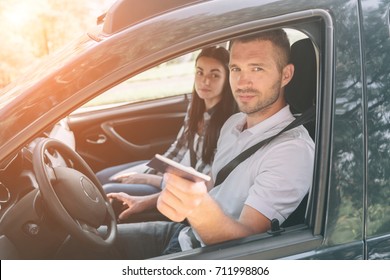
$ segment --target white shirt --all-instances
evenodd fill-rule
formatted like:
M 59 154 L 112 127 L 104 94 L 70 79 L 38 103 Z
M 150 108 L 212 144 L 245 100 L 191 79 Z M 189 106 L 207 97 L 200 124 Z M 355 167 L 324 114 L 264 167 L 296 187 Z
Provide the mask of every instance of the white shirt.
M 312 183 L 314 160 L 314 143 L 307 131 L 302 125 L 280 135 L 237 166 L 222 183 L 211 190 L 210 194 L 218 203 L 225 213 L 237 220 L 245 204 L 255 209 L 271 220 L 276 217 L 281 224 L 298 206 L 303 197 L 307 194 Z M 294 120 L 288 105 L 276 114 L 249 129 L 242 130 L 246 122 L 246 114 L 242 113 L 235 114 L 228 119 L 222 128 L 217 147 L 217 151 L 212 168 L 212 173 L 214 181 L 219 170 L 234 158 L 246 149 L 263 140 L 277 133 Z M 180 244 L 182 244 L 183 238 L 179 238 Z
M 297 207 L 308 191 L 312 183 L 314 160 L 314 143 L 307 131 L 302 125 L 280 135 L 237 166 L 224 182 L 210 191 L 211 196 L 216 200 L 225 212 L 238 220 L 244 204 L 257 210 L 271 220 L 276 217 L 281 224 Z M 251 128 L 241 131 L 246 121 L 246 114 L 239 113 L 231 117 L 222 128 L 214 163 L 212 168 L 212 172 L 214 181 L 218 172 L 224 165 L 246 149 L 263 140 L 277 133 L 294 120 L 288 105 L 276 114 Z

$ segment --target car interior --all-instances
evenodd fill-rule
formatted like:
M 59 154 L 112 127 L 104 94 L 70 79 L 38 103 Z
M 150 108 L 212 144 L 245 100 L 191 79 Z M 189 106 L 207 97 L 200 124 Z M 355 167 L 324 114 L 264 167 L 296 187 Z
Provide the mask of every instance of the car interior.
M 161 127 L 169 127 L 165 135 L 145 135 L 152 141 L 145 146 L 145 151 L 153 145 L 152 152 L 139 152 L 130 151 L 134 160 L 150 158 L 156 150 L 164 151 L 175 136 L 180 126 L 190 99 L 189 95 L 165 98 L 159 101 L 158 111 L 155 110 L 155 103 L 151 101 L 136 103 L 132 105 L 132 111 L 129 115 L 127 110 L 118 109 L 121 120 L 117 122 L 113 119 L 106 122 L 101 126 L 100 120 L 106 117 L 104 110 L 97 114 L 96 123 L 90 123 L 91 130 L 86 129 L 82 126 L 77 126 L 89 120 L 88 113 L 71 115 L 55 126 L 46 136 L 57 138 L 66 137 L 67 148 L 59 147 L 52 143 L 41 144 L 37 141 L 24 148 L 18 156 L 2 171 L 11 178 L 10 174 L 20 174 L 19 179 L 10 181 L 1 179 L 0 186 L 2 205 L 9 208 L 9 215 L 3 215 L 0 231 L 11 239 L 22 252 L 12 252 L 7 258 L 45 258 L 56 254 L 58 248 L 67 238 L 67 229 L 59 228 L 56 222 L 46 213 L 45 204 L 39 194 L 39 187 L 33 171 L 34 160 L 33 151 L 38 145 L 45 163 L 52 162 L 53 167 L 63 165 L 81 169 L 85 173 L 90 174 L 115 163 L 111 162 L 102 163 L 94 154 L 99 153 L 111 152 L 110 147 L 104 149 L 95 144 L 108 139 L 99 140 L 101 135 L 105 135 L 108 130 L 117 136 L 126 147 L 129 141 L 120 135 L 126 126 L 120 126 L 130 123 L 135 125 L 140 130 L 149 124 L 150 119 L 160 119 L 159 123 L 150 129 L 156 133 L 161 133 Z M 294 115 L 298 117 L 316 105 L 318 64 L 316 51 L 311 39 L 307 38 L 296 41 L 291 48 L 291 62 L 296 66 L 293 78 L 286 88 L 286 98 Z M 276 224 L 269 233 L 270 236 L 278 234 L 283 228 L 305 223 L 307 204 L 307 196 L 295 211 L 282 225 Z M 125 223 L 167 219 L 155 209 L 154 210 L 138 214 L 125 221 Z M 316 120 L 312 119 L 305 125 L 314 141 L 315 139 Z M 246 240 L 236 240 L 222 244 L 210 246 L 211 251 L 232 244 L 240 244 Z M 16 187 L 17 197 L 11 196 L 8 184 L 15 184 L 21 187 Z M 77 152 L 86 163 L 84 166 L 68 149 Z M 99 126 L 100 133 L 91 135 L 93 126 Z M 57 195 L 65 197 L 66 193 L 59 194 L 55 192 L 49 195 L 55 200 Z M 110 146 L 115 146 L 121 143 L 108 141 Z M 107 239 L 113 239 L 113 234 L 109 231 Z M 19 206 L 17 210 L 10 206 L 17 203 Z M 144 113 L 142 117 L 137 116 L 138 112 Z M 68 212 L 80 211 L 74 208 Z M 62 202 L 66 207 L 70 202 Z M 63 181 L 68 176 L 65 172 Z M 92 227 L 99 222 L 94 221 Z M 39 252 L 38 257 L 33 251 Z M 39 230 L 39 235 L 33 233 Z M 143 145 L 140 140 L 138 146 Z M 146 116 L 150 111 L 150 117 Z M 82 224 L 86 227 L 91 225 Z M 115 227 L 111 222 L 110 226 Z

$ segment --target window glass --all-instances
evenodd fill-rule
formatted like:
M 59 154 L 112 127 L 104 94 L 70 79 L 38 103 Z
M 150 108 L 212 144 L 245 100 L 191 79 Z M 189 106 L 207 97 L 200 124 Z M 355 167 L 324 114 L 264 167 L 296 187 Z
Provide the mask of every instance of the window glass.
M 137 75 L 110 89 L 84 105 L 83 107 L 87 107 L 120 105 L 126 103 L 130 103 L 148 100 L 183 94 L 191 93 L 193 85 L 195 59 L 200 50 L 184 55 L 161 64 Z
M 286 28 L 284 29 L 288 36 L 290 43 L 291 44 L 292 44 L 297 41 L 303 39 L 307 38 L 307 36 L 303 33 L 302 32 L 295 29 Z

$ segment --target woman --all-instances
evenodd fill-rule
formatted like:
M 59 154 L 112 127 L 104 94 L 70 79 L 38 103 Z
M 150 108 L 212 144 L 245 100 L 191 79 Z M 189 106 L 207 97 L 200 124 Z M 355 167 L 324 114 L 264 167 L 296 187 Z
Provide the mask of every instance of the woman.
M 196 71 L 192 98 L 183 126 L 180 131 L 175 142 L 171 146 L 165 154 L 165 156 L 186 166 L 191 166 L 200 172 L 207 174 L 210 172 L 211 166 L 214 156 L 220 130 L 227 118 L 237 111 L 235 102 L 229 84 L 229 72 L 228 68 L 229 54 L 225 48 L 219 47 L 210 47 L 202 50 L 196 59 Z M 149 195 L 160 191 L 160 185 L 162 180 L 162 176 L 158 174 L 151 174 L 153 170 L 149 170 L 145 173 L 127 174 L 124 172 L 112 178 L 122 183 L 105 184 L 104 188 L 111 198 L 115 198 L 122 201 L 126 200 L 131 207 L 121 214 L 120 219 L 126 217 L 131 213 L 141 212 L 153 205 L 154 200 L 158 195 Z

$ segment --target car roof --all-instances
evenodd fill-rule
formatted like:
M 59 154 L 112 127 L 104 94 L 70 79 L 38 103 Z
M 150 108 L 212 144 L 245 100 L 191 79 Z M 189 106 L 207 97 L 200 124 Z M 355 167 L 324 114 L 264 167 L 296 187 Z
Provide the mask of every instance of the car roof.
M 188 5 L 194 4 L 199 2 L 203 2 L 206 0 L 166 0 L 162 1 L 148 0 L 138 1 L 140 0 L 119 0 L 104 14 L 98 18 L 98 23 L 103 23 L 103 32 L 106 34 L 114 34 L 134 24 L 149 18 L 168 11 L 178 9 Z

